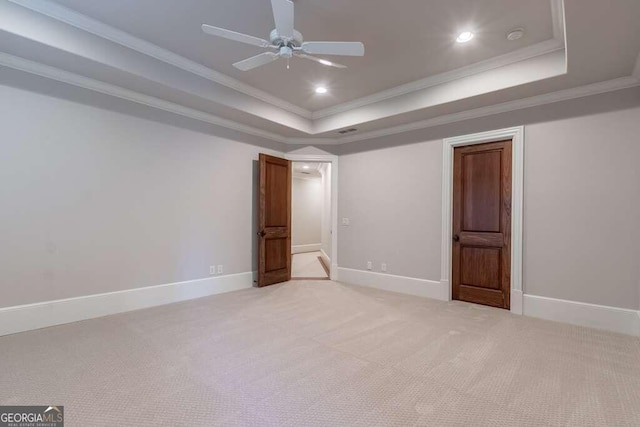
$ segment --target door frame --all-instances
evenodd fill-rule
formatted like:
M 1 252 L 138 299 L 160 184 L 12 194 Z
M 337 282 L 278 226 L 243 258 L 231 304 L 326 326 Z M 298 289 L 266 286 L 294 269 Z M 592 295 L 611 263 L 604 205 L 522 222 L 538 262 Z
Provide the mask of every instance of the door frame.
M 330 280 L 337 280 L 337 276 L 338 266 L 337 262 L 338 250 L 338 166 L 338 156 L 332 155 L 325 155 L 301 154 L 287 153 L 284 158 L 293 162 L 310 162 L 331 163 L 331 218 L 331 251 Z
M 510 311 L 515 314 L 522 314 L 523 297 L 522 280 L 523 230 L 523 188 L 524 166 L 524 126 L 515 127 L 448 138 L 443 139 L 442 207 L 442 234 L 441 257 L 441 285 L 448 290 L 448 301 L 452 300 L 452 285 L 451 281 L 452 269 L 452 225 L 453 203 L 453 166 L 454 148 L 458 147 L 499 141 L 508 139 L 512 139 L 512 199 L 511 222 L 511 273 L 510 296 Z

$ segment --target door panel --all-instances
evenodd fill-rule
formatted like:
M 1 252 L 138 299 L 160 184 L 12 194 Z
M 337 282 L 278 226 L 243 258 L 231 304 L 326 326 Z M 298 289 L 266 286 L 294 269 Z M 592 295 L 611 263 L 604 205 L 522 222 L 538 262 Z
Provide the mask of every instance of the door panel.
M 500 257 L 500 249 L 490 248 L 467 247 L 463 246 L 461 252 L 461 285 L 474 286 L 484 288 L 501 289 L 500 276 L 500 270 L 501 266 Z
M 266 184 L 265 193 L 267 196 L 265 200 L 265 227 L 288 227 L 288 218 L 287 213 L 288 207 L 286 202 L 288 197 L 287 192 L 289 187 L 287 179 L 288 175 L 288 164 L 273 163 L 270 161 L 265 161 L 266 175 Z
M 493 151 L 467 155 L 463 155 L 463 177 L 462 190 L 464 195 L 463 208 L 463 231 L 492 232 L 496 233 L 500 231 L 501 166 L 501 152 Z
M 259 259 L 258 286 L 264 286 L 290 280 L 291 272 L 291 164 L 288 160 L 266 155 L 260 153 L 259 158 L 260 171 L 259 186 L 260 194 L 259 217 Z
M 511 182 L 511 140 L 454 148 L 453 216 L 452 292 L 455 299 L 509 309 L 510 298 Z

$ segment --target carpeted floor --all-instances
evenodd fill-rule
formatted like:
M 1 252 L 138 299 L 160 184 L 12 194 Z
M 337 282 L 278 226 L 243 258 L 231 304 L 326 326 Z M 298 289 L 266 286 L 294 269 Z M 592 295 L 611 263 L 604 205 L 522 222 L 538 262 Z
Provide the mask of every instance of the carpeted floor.
M 449 425 L 533 426 L 554 425 L 587 426 L 640 426 L 640 339 L 513 315 L 506 311 L 457 302 L 448 303 L 323 281 L 300 281 L 259 289 L 252 289 L 0 338 L 0 404 L 64 404 L 67 426 L 136 425 L 374 426 Z
M 292 278 L 328 278 L 328 276 L 318 257 L 322 255 L 320 251 L 314 252 L 292 254 Z

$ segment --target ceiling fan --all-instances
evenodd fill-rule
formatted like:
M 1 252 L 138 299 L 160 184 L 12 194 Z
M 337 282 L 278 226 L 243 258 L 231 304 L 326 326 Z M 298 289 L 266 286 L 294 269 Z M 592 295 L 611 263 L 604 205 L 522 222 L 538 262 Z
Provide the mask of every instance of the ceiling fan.
M 240 70 L 247 71 L 262 66 L 281 58 L 286 58 L 288 62 L 293 56 L 317 62 L 327 66 L 339 68 L 347 67 L 312 55 L 314 54 L 325 55 L 364 56 L 364 45 L 360 42 L 328 42 L 318 41 L 304 42 L 302 34 L 294 29 L 294 3 L 289 0 L 271 0 L 272 9 L 276 28 L 270 32 L 270 41 L 256 37 L 205 24 L 202 25 L 202 30 L 208 34 L 268 49 L 272 49 L 275 51 L 268 51 L 239 62 L 232 65 Z

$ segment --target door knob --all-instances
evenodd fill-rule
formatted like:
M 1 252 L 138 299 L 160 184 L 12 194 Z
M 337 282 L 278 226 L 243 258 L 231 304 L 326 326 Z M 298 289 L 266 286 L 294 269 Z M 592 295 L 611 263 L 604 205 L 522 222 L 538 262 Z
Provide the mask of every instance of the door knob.
M 264 230 L 260 230 L 262 231 L 257 232 L 257 235 L 260 237 L 264 237 L 266 234 Z
M 453 240 L 457 242 L 461 239 L 460 238 L 459 235 L 455 234 L 453 237 Z

